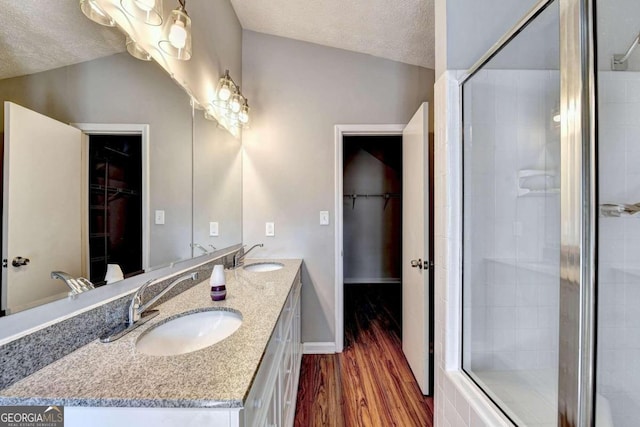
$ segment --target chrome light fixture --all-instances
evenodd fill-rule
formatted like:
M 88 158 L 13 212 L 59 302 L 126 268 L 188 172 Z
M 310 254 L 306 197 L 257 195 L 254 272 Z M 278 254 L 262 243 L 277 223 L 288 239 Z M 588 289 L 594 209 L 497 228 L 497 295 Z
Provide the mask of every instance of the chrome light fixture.
M 148 25 L 159 26 L 163 24 L 163 9 L 162 0 L 120 0 L 121 7 L 126 13 L 135 19 Z
M 79 2 L 80 8 L 84 15 L 91 20 L 101 25 L 110 27 L 114 27 L 115 23 L 113 19 L 100 7 L 96 0 L 80 0 Z
M 166 54 L 178 60 L 190 60 L 192 53 L 191 19 L 186 12 L 186 0 L 179 0 L 179 7 L 173 10 L 167 22 L 163 33 L 163 37 L 158 44 L 161 50 Z
M 186 81 L 176 79 L 165 63 L 171 64 L 172 60 L 188 61 L 192 55 L 192 22 L 186 10 L 186 0 L 177 0 L 179 4 L 167 17 L 163 13 L 163 0 L 79 0 L 80 9 L 90 19 L 99 24 L 119 28 L 126 36 L 126 49 L 133 57 L 145 61 L 156 60 L 168 70 L 174 80 L 185 90 L 192 100 L 192 106 L 204 110 L 205 119 L 217 121 L 218 127 L 225 129 L 234 136 L 239 137 L 241 129 L 247 128 L 250 120 L 250 107 L 240 88 L 233 80 L 227 69 L 219 81 L 212 98 L 207 94 L 208 105 L 198 101 L 189 89 Z M 143 27 L 139 25 L 144 24 L 157 28 Z
M 215 95 L 217 97 L 211 103 L 207 109 L 206 118 L 218 121 L 219 125 L 228 130 L 234 135 L 238 135 L 240 129 L 248 127 L 250 107 L 249 109 L 248 101 L 242 94 L 239 86 L 234 82 L 229 73 L 229 70 L 225 70 L 225 74 L 219 80 Z

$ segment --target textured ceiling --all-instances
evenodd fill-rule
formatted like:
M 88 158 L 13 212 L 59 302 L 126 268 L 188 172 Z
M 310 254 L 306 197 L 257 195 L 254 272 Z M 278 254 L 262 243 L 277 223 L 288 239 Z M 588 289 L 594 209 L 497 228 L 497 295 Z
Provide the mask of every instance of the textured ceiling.
M 124 51 L 124 37 L 118 30 L 101 26 L 92 22 L 83 15 L 76 0 L 0 0 L 1 9 L 0 16 L 0 79 L 30 74 L 86 61 Z
M 384 58 L 434 69 L 434 31 L 433 0 L 326 0 L 309 2 L 298 0 L 231 0 L 243 28 L 255 31 L 373 55 Z M 90 21 L 80 11 L 77 0 L 0 0 L 0 79 L 30 74 L 82 62 L 125 51 L 124 37 L 118 30 L 101 26 Z
M 429 68 L 435 68 L 434 0 L 318 0 L 314 1 L 292 0 L 230 0 L 244 29 L 255 31 L 368 54 L 397 61 Z

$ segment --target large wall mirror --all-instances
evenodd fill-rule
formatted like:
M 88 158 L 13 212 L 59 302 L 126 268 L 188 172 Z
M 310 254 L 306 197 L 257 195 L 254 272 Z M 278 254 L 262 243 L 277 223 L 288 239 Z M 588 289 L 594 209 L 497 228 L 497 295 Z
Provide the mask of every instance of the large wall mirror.
M 137 60 L 126 52 L 124 35 L 116 29 L 102 27 L 83 17 L 76 0 L 26 6 L 20 3 L 7 3 L 0 20 L 3 35 L 0 46 L 0 140 L 3 144 L 2 275 L 1 309 L 4 316 L 68 296 L 71 289 L 63 273 L 73 278 L 84 277 L 99 287 L 175 262 L 241 243 L 241 169 L 240 142 L 193 110 L 186 92 L 156 63 Z

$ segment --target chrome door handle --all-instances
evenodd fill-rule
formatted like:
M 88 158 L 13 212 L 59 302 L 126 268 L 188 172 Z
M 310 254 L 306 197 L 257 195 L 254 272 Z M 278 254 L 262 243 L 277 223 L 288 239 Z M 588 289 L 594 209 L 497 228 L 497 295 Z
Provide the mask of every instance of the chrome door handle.
M 421 269 L 423 268 L 423 264 L 421 259 L 420 258 L 417 260 L 412 260 L 410 261 L 412 269 L 413 268 L 417 268 Z

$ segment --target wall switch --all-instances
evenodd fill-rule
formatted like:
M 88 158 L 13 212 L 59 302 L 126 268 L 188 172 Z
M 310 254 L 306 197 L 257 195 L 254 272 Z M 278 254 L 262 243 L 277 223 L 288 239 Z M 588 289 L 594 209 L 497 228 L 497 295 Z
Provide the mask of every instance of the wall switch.
M 209 225 L 209 232 L 210 236 L 219 236 L 219 223 L 217 222 L 210 222 Z
M 266 236 L 275 236 L 275 230 L 274 223 L 272 222 L 266 222 L 265 233 Z
M 155 213 L 155 224 L 158 225 L 164 225 L 165 223 L 165 211 L 163 210 L 156 210 Z
M 327 211 L 320 211 L 320 225 L 329 225 L 329 212 Z

